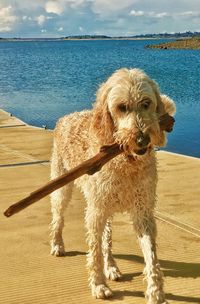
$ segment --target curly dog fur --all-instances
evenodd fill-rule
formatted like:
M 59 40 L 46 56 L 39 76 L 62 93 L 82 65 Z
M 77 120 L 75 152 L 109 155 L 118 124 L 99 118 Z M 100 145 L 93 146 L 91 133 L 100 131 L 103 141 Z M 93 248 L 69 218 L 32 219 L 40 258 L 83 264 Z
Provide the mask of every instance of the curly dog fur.
M 51 167 L 51 179 L 55 178 L 99 152 L 101 146 L 117 142 L 123 147 L 125 152 L 110 161 L 98 172 L 91 176 L 84 175 L 74 182 L 84 194 L 87 204 L 85 219 L 87 231 L 87 241 L 89 249 L 87 257 L 87 263 L 89 274 L 89 284 L 93 295 L 97 298 L 106 298 L 111 296 L 112 292 L 106 283 L 106 279 L 116 280 L 122 276 L 112 255 L 111 223 L 113 214 L 117 212 L 129 212 L 144 256 L 146 266 L 144 271 L 147 281 L 147 289 L 146 293 L 147 303 L 152 304 L 166 303 L 163 287 L 163 276 L 156 256 L 156 225 L 153 213 L 155 205 L 157 176 L 156 161 L 154 147 L 166 145 L 165 132 L 161 131 L 159 125 L 159 117 L 166 112 L 172 115 L 175 111 L 174 103 L 169 97 L 160 94 L 157 84 L 142 71 L 138 69 L 123 69 L 116 71 L 106 82 L 102 84 L 97 92 L 97 98 L 92 110 L 88 110 L 67 115 L 59 120 L 55 129 L 54 144 Z M 51 225 L 51 254 L 58 256 L 64 255 L 65 251 L 62 236 L 62 231 L 64 224 L 63 212 L 71 197 L 72 189 L 72 183 L 52 193 L 51 198 L 53 219 Z

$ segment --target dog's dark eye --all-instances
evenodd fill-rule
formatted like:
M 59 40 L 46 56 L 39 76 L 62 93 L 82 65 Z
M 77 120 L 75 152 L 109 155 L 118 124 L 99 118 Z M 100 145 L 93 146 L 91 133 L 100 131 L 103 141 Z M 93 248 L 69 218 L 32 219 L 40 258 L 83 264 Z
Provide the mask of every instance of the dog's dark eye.
M 122 112 L 126 112 L 127 110 L 127 106 L 124 104 L 120 104 L 118 107 L 118 109 Z
M 150 100 L 145 100 L 141 102 L 141 108 L 144 110 L 148 110 L 150 106 L 151 103 Z

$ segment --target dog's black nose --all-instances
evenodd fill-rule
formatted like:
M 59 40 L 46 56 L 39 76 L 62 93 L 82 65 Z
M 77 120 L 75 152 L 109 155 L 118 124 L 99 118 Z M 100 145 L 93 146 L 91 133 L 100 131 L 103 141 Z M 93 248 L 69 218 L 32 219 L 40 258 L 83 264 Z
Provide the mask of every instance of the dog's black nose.
M 140 133 L 139 131 L 136 137 L 136 143 L 139 148 L 142 148 L 147 147 L 147 146 L 150 142 L 150 138 L 148 134 L 145 134 L 140 131 Z

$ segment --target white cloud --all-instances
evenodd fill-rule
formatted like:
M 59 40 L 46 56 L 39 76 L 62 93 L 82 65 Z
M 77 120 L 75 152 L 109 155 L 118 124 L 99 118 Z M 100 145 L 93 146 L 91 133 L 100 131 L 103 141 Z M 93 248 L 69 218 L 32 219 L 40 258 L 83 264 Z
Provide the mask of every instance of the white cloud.
M 170 14 L 166 12 L 157 13 L 153 11 L 149 12 L 145 12 L 141 10 L 135 11 L 137 10 L 131 10 L 129 14 L 131 16 L 137 16 L 141 17 L 143 16 L 155 18 L 162 18 L 170 16 Z
M 199 12 L 197 11 L 193 12 L 195 11 L 186 11 L 178 14 L 179 16 L 188 17 L 200 17 L 200 10 Z
M 144 16 L 144 11 L 138 10 L 140 11 L 131 10 L 130 13 L 131 16 Z
M 87 2 L 86 0 L 68 0 L 70 1 L 66 0 L 64 0 L 68 3 L 70 3 L 70 5 L 72 8 L 76 8 L 81 5 Z
M 81 5 L 87 2 L 89 0 L 50 0 L 45 4 L 45 8 L 48 13 L 54 13 L 60 15 L 68 8 L 72 8 L 76 9 L 77 8 Z
M 168 16 L 170 15 L 166 12 L 161 12 L 163 13 L 158 13 L 154 15 L 154 17 L 159 18 L 169 17 Z
M 83 33 L 88 34 L 100 33 L 112 36 L 123 35 L 127 33 L 132 34 L 150 33 L 167 31 L 168 32 L 173 32 L 189 30 L 194 31 L 198 28 L 200 23 L 199 0 L 170 0 L 166 1 L 154 0 L 94 0 L 23 0 L 0 0 L 0 30 L 3 34 L 1 36 L 14 36 L 18 35 L 35 36 L 41 36 L 41 30 L 47 31 L 48 35 L 54 37 L 58 36 L 62 28 L 70 35 Z M 50 18 L 53 18 L 48 22 Z
M 59 15 L 61 15 L 64 11 L 64 5 L 63 1 L 58 1 L 60 0 L 56 1 L 55 0 L 53 1 L 48 1 L 45 5 L 45 9 L 47 13 L 53 13 Z
M 36 22 L 37 20 L 38 25 L 42 26 L 46 20 L 46 17 L 43 15 L 41 15 L 35 18 Z
M 10 5 L 6 7 L 1 7 L 0 10 L 0 32 L 9 32 L 11 31 L 14 24 L 17 20 L 18 19 L 17 16 L 13 15 L 13 10 L 11 5 Z
M 1 26 L 0 24 L 1 28 L 0 26 L 0 33 L 3 32 L 1 33 L 6 32 L 10 32 L 12 30 L 10 26 L 4 26 L 6 25 Z
M 22 20 L 24 21 L 28 21 L 26 20 L 31 21 L 34 19 L 32 17 L 28 16 L 24 15 L 26 16 L 22 16 Z
M 91 7 L 94 13 L 100 14 L 101 16 L 103 15 L 107 15 L 111 14 L 116 11 L 121 12 L 125 9 L 126 9 L 133 5 L 137 0 L 98 0 L 93 0 L 91 3 Z
M 59 32 L 61 32 L 65 29 L 63 27 L 59 27 L 57 30 Z
M 40 15 L 36 17 L 35 18 L 34 20 L 39 24 L 37 25 L 42 26 L 44 24 L 46 20 L 53 19 L 53 17 L 52 16 L 48 16 Z M 27 20 L 33 20 L 31 19 L 27 18 L 29 19 Z
M 48 31 L 46 29 L 42 29 L 41 32 L 42 33 L 46 33 Z

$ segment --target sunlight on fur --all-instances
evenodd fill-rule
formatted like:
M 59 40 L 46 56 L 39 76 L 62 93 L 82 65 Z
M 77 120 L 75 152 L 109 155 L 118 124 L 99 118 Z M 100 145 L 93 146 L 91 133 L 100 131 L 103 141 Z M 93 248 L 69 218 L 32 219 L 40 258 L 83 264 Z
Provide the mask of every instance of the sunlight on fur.
M 156 157 L 154 148 L 164 146 L 166 142 L 165 132 L 160 129 L 159 122 L 160 116 L 166 113 L 175 114 L 175 106 L 172 100 L 165 95 L 161 95 L 157 84 L 142 71 L 138 69 L 124 69 L 116 70 L 106 82 L 101 85 L 97 92 L 96 99 L 92 109 L 74 113 L 61 118 L 58 122 L 54 132 L 54 143 L 51 166 L 51 178 L 54 179 L 97 153 L 101 146 L 117 142 L 122 146 L 125 152 L 110 161 L 98 172 L 91 176 L 85 175 L 75 181 L 74 184 L 80 188 L 85 197 L 87 205 L 85 215 L 85 223 L 87 231 L 87 243 L 89 248 L 87 258 L 87 264 L 89 275 L 89 283 L 93 296 L 97 298 L 106 298 L 112 296 L 112 292 L 105 279 L 117 280 L 121 277 L 121 273 L 112 255 L 112 215 L 117 212 L 129 212 L 143 253 L 146 266 L 144 272 L 147 282 L 146 299 L 148 304 L 162 304 L 166 303 L 163 287 L 163 275 L 156 255 L 156 225 L 153 213 L 156 201 L 156 190 L 157 178 Z M 51 195 L 52 214 L 51 233 L 51 254 L 57 256 L 65 255 L 65 249 L 62 236 L 62 232 L 64 224 L 64 211 L 70 201 L 73 185 L 71 184 L 55 191 Z

